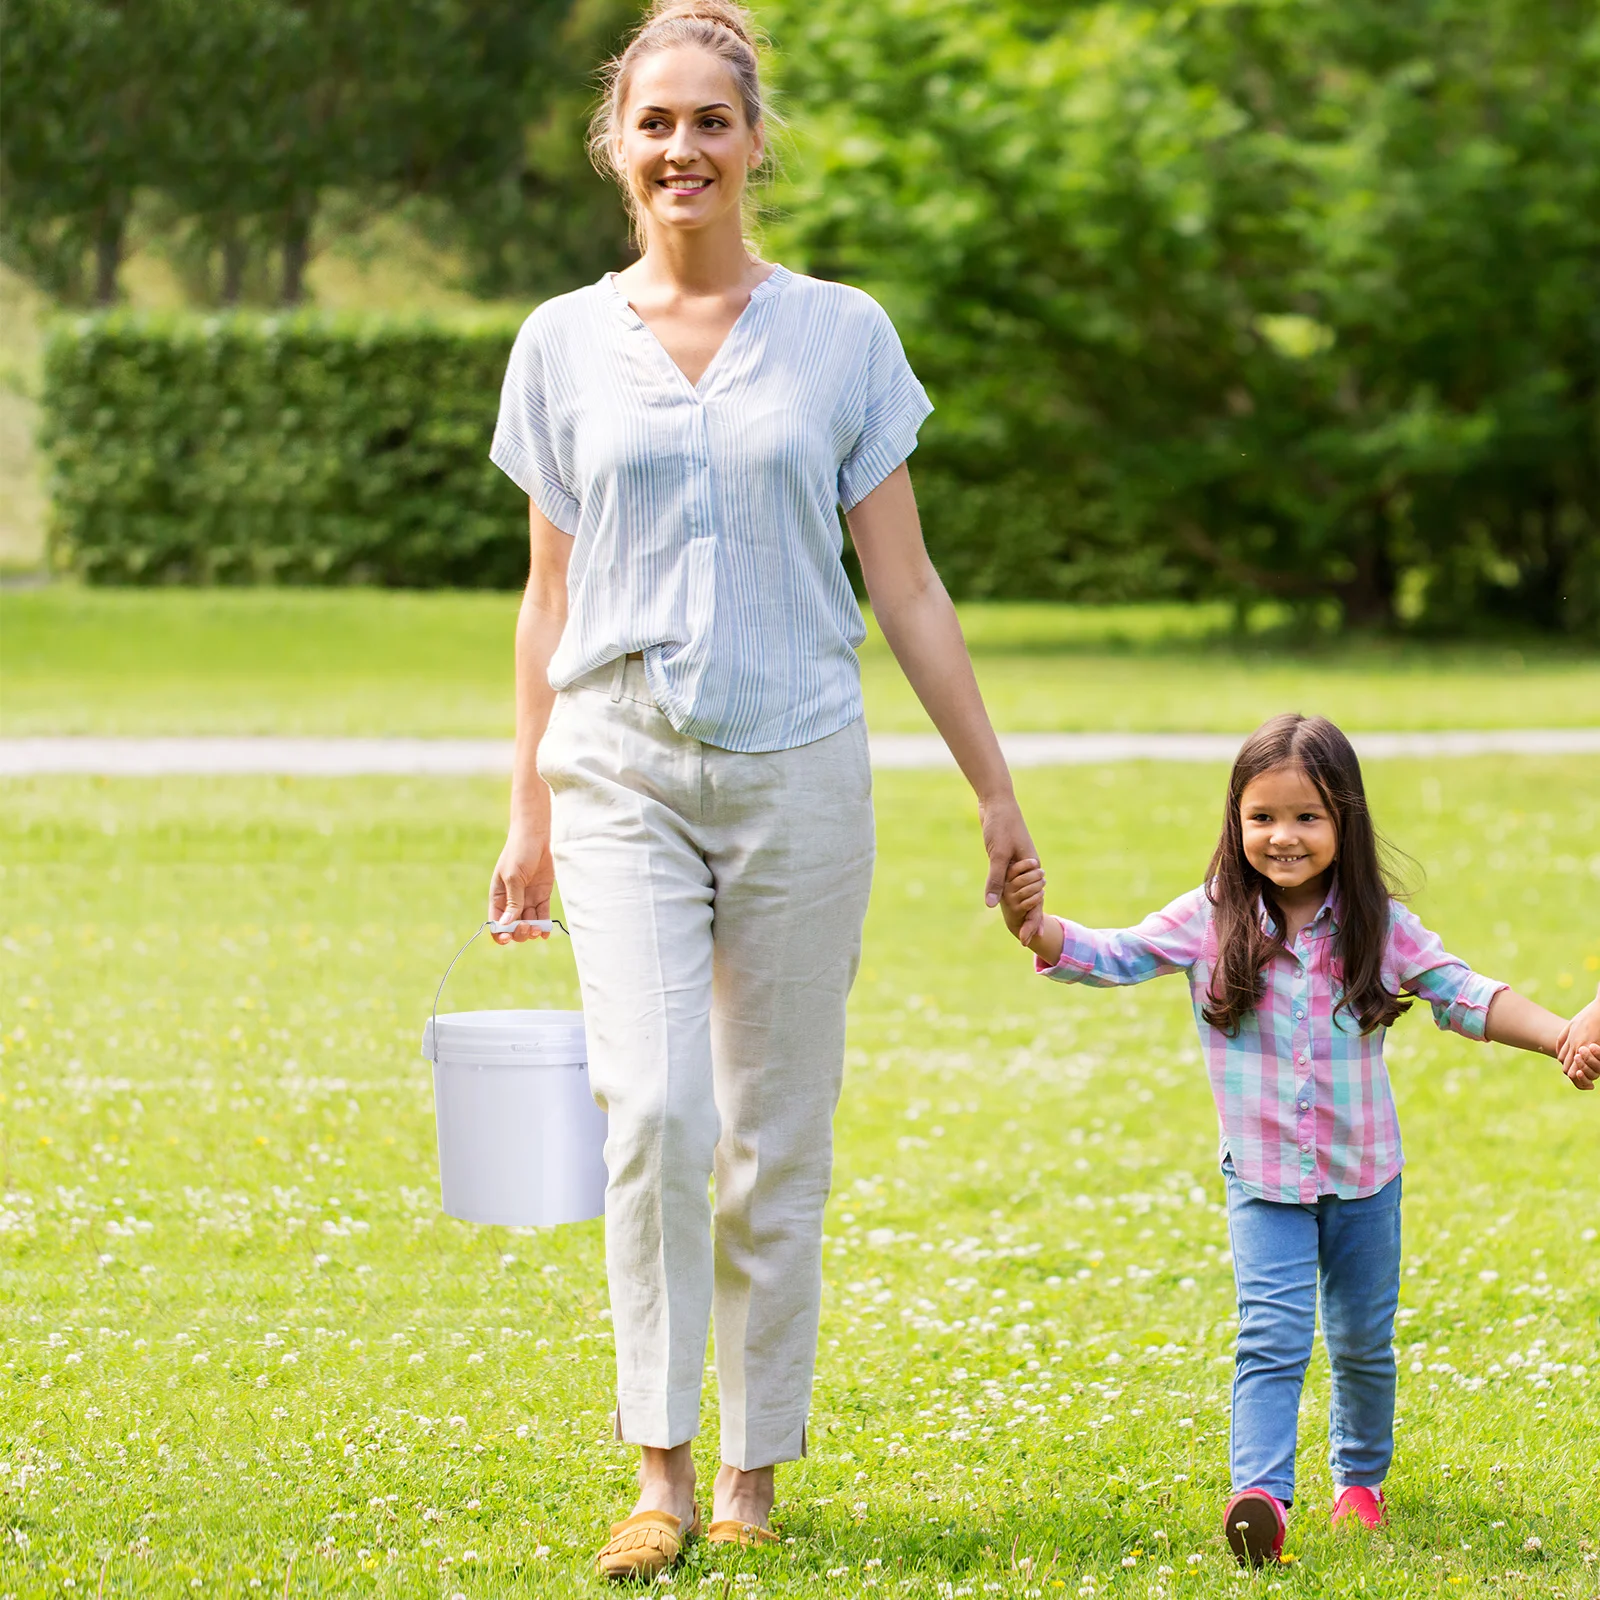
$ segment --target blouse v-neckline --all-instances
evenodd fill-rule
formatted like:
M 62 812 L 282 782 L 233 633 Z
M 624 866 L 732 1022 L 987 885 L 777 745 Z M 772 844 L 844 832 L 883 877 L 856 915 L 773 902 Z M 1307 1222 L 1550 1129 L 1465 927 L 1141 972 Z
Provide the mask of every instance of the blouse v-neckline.
M 692 382 L 655 333 L 628 300 L 617 284 L 615 272 L 604 273 L 601 283 L 626 321 L 646 337 L 677 378 L 697 400 L 705 397 L 710 382 L 723 364 L 725 354 L 752 320 L 752 314 L 759 303 L 777 292 L 791 275 L 788 269 L 778 263 L 767 277 L 753 287 L 748 300 L 713 353 L 698 381 Z

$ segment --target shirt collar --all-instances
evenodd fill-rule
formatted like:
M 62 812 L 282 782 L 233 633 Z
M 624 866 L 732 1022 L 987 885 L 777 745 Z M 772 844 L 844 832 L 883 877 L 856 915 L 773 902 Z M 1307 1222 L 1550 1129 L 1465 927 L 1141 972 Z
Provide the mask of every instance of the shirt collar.
M 1305 936 L 1312 939 L 1332 936 L 1339 931 L 1338 911 L 1339 905 L 1336 885 L 1331 885 L 1320 907 L 1303 931 Z M 1271 926 L 1264 900 L 1258 903 L 1258 912 L 1263 932 L 1271 933 Z

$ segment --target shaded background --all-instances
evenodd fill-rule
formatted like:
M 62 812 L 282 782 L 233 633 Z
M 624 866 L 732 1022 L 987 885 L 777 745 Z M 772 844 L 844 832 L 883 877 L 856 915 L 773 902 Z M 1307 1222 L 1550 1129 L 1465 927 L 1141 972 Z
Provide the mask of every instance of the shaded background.
M 964 597 L 1275 600 L 1308 626 L 1589 633 L 1600 611 L 1600 15 L 1588 0 L 1257 0 L 1084 4 L 1055 0 L 780 0 L 757 8 L 785 131 L 781 178 L 763 194 L 762 248 L 797 268 L 861 284 L 887 304 L 937 405 L 914 463 L 932 550 L 952 590 Z M 521 555 L 498 534 L 500 488 L 481 465 L 495 371 L 525 310 L 628 259 L 621 208 L 583 151 L 595 70 L 638 16 L 619 0 L 356 0 L 336 6 L 272 0 L 13 0 L 4 32 L 4 551 L 11 568 L 39 565 L 47 513 L 32 437 L 40 425 L 58 460 L 54 564 L 103 581 L 515 585 Z M 394 401 L 385 425 L 330 465 L 321 447 L 381 392 Z M 116 305 L 181 316 L 64 323 L 54 364 L 40 359 L 51 312 Z M 295 351 L 261 311 L 286 305 L 347 313 L 294 322 Z M 223 334 L 194 316 L 235 306 Z

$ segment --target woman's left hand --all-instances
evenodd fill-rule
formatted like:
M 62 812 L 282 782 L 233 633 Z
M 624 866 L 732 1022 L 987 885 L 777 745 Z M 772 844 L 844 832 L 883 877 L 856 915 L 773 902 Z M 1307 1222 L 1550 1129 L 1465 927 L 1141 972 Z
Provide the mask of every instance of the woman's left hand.
M 998 906 L 1010 867 L 1016 860 L 1037 859 L 1037 853 L 1015 797 L 1009 794 L 996 800 L 980 801 L 982 833 L 989 864 L 985 893 L 986 904 L 990 907 Z M 1017 933 L 1018 941 L 1026 946 L 1039 934 L 1043 923 L 1042 901 L 1040 906 L 1032 911 Z

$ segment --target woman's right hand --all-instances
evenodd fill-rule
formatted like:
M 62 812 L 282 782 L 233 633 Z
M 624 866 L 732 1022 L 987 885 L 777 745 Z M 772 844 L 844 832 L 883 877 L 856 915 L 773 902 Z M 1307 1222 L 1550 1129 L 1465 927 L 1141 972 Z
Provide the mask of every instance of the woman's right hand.
M 492 874 L 487 913 L 491 921 L 548 920 L 555 872 L 549 846 L 548 820 L 540 822 L 514 823 Z M 491 932 L 491 936 L 499 944 L 549 938 L 549 932 L 519 926 L 508 932 Z

